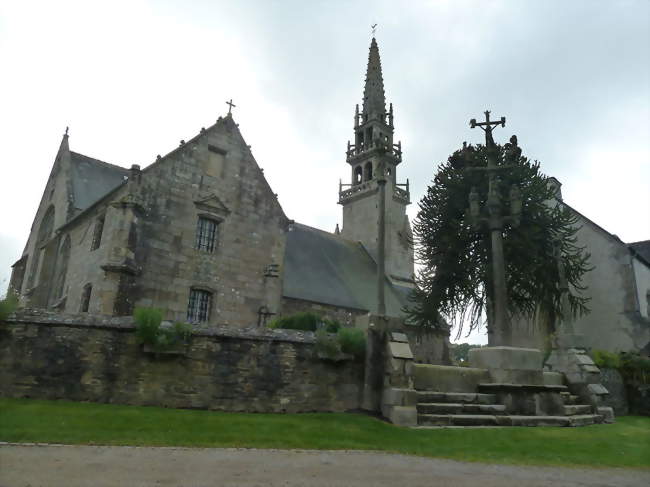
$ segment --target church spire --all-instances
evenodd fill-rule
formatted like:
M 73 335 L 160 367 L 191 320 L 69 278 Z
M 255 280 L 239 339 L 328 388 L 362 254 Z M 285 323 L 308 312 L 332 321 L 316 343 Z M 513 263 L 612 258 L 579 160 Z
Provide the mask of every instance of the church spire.
M 381 119 L 386 112 L 385 103 L 385 96 L 379 51 L 376 40 L 373 36 L 371 43 L 368 60 L 367 71 L 364 90 L 363 107 L 364 120 L 368 120 L 376 117 Z

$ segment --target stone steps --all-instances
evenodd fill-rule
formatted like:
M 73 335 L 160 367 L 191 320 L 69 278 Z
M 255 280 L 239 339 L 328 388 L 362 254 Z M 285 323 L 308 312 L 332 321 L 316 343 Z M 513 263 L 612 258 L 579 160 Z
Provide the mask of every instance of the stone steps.
M 582 415 L 587 415 L 592 413 L 592 407 L 589 405 L 578 405 L 572 404 L 570 405 L 565 405 L 564 408 L 565 415 L 569 416 Z
M 450 414 L 446 415 L 426 414 L 418 414 L 418 426 L 425 426 L 522 426 L 550 426 L 563 427 L 584 426 L 603 422 L 603 416 L 591 414 L 587 415 L 563 416 L 534 416 L 480 415 L 458 415 Z
M 443 415 L 447 414 L 464 415 L 501 415 L 505 414 L 505 406 L 498 404 L 485 404 L 463 403 L 444 403 L 417 403 L 417 409 L 418 413 L 423 414 Z
M 571 393 L 567 391 L 564 391 L 560 393 L 562 396 L 566 405 L 575 405 L 579 399 L 579 396 L 571 394 Z
M 492 394 L 470 393 L 448 392 L 422 391 L 417 391 L 418 403 L 463 403 L 488 404 L 492 404 L 496 403 L 496 395 Z

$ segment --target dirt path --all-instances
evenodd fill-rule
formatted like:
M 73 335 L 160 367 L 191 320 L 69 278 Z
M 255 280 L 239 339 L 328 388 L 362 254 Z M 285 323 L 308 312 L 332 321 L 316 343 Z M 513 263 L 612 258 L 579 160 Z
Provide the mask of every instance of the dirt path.
M 38 445 L 4 445 L 0 447 L 0 487 L 96 487 L 115 486 L 136 487 L 163 486 L 204 487 L 212 486 L 235 487 L 331 487 L 335 486 L 356 487 L 412 487 L 427 486 L 464 487 L 611 486 L 650 486 L 650 472 L 607 469 L 590 470 L 543 467 L 520 467 L 480 464 L 379 453 L 352 451 L 307 451 L 285 450 L 207 449 Z

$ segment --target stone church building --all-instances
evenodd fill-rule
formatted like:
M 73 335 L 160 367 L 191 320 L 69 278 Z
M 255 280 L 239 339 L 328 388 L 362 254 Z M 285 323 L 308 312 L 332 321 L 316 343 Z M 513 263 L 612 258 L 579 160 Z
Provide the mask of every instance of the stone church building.
M 347 323 L 377 308 L 378 167 L 387 174 L 385 226 L 385 298 L 387 315 L 399 317 L 413 283 L 413 254 L 410 225 L 405 210 L 410 201 L 409 184 L 399 184 L 397 169 L 402 160 L 401 143 L 394 142 L 393 107 L 387 110 L 378 47 L 374 38 L 370 47 L 362 108 L 356 107 L 353 143 L 348 142 L 346 162 L 350 165 L 350 182 L 339 187 L 339 203 L 343 209 L 343 227 L 331 233 L 292 221 L 283 210 L 230 113 L 144 169 L 134 164 L 129 170 L 72 151 L 65 131 L 21 258 L 14 264 L 10 287 L 19 294 L 21 306 L 58 310 L 67 313 L 85 312 L 112 315 L 131 315 L 135 307 L 155 307 L 165 310 L 167 319 L 207 325 L 261 326 L 276 315 L 312 310 Z

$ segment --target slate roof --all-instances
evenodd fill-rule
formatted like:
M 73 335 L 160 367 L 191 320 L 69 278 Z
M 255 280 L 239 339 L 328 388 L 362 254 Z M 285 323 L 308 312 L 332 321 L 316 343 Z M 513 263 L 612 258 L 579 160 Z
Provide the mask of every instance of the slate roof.
M 71 178 L 74 203 L 76 209 L 82 211 L 89 207 L 98 200 L 121 184 L 128 175 L 128 169 L 117 166 L 77 153 L 70 151 L 71 165 Z
M 650 265 L 650 239 L 645 241 L 641 241 L 628 244 L 628 247 L 633 250 L 633 252 L 641 257 L 646 263 Z
M 347 240 L 339 236 L 304 225 L 296 223 L 291 226 L 287 236 L 284 273 L 283 293 L 285 297 L 368 311 L 376 311 L 377 297 L 377 272 L 376 263 L 360 243 Z M 401 308 L 407 303 L 409 288 L 392 284 L 386 278 L 385 286 L 386 313 L 390 316 L 402 316 Z

